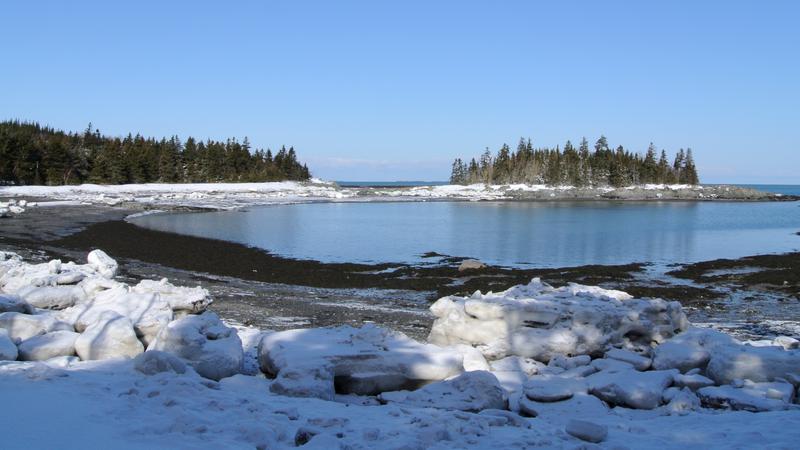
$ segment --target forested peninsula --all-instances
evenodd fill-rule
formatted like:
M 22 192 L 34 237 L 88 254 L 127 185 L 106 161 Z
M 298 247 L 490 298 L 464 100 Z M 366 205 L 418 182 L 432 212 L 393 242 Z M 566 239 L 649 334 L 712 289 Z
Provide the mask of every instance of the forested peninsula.
M 107 184 L 145 183 L 253 182 L 292 180 L 300 181 L 310 179 L 310 173 L 306 165 L 298 161 L 294 148 L 282 148 L 274 154 L 270 149 L 253 151 L 247 137 L 240 141 L 234 138 L 228 139 L 224 142 L 211 140 L 202 141 L 189 136 L 184 142 L 176 136 L 160 139 L 129 134 L 124 137 L 113 137 L 104 135 L 90 124 L 83 133 L 69 133 L 36 123 L 15 121 L 0 122 L 0 184 L 25 185 L 62 185 L 88 183 Z
M 589 142 L 584 137 L 577 148 L 568 140 L 562 148 L 534 148 L 530 139 L 520 139 L 515 152 L 505 143 L 493 157 L 488 148 L 477 160 L 473 158 L 467 163 L 458 158 L 453 162 L 450 184 L 472 184 L 476 183 L 497 184 L 544 184 L 554 186 L 568 185 L 579 187 L 594 187 L 605 186 L 618 187 L 647 184 L 681 184 L 698 185 L 699 180 L 691 149 L 679 149 L 671 163 L 663 149 L 658 157 L 656 147 L 651 143 L 644 155 L 630 151 L 621 146 L 611 149 L 605 136 L 601 136 L 590 151 Z

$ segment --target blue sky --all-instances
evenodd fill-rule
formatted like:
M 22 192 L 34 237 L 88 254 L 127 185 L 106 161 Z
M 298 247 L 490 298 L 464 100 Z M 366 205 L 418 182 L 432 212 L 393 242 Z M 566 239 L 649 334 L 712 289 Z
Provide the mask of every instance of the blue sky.
M 535 144 L 551 146 L 586 136 L 591 142 L 604 133 L 612 144 L 643 151 L 650 141 L 672 153 L 680 147 L 693 147 L 703 182 L 741 182 L 800 183 L 800 151 L 797 133 L 800 117 L 800 1 L 681 1 L 659 2 L 615 1 L 533 2 L 440 1 L 122 2 L 24 2 L 7 2 L 0 14 L 0 38 L 4 44 L 0 70 L 0 118 L 31 119 L 69 130 L 82 130 L 90 121 L 107 134 L 190 135 L 219 139 L 247 136 L 258 147 L 294 146 L 316 175 L 327 179 L 434 180 L 447 178 L 451 161 L 530 136 Z

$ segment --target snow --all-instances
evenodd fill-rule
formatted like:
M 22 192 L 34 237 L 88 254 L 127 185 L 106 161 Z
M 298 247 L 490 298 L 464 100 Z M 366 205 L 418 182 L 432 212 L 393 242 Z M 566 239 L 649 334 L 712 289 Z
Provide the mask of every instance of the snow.
M 0 418 L 3 448 L 112 448 L 135 449 L 184 448 L 366 448 L 581 448 L 594 443 L 610 448 L 793 448 L 800 439 L 800 414 L 795 383 L 800 385 L 799 356 L 788 338 L 779 346 L 758 347 L 744 344 L 722 333 L 688 326 L 679 306 L 635 299 L 622 292 L 575 284 L 557 290 L 537 281 L 496 294 L 475 294 L 471 299 L 447 297 L 433 310 L 446 309 L 461 321 L 461 307 L 472 313 L 474 337 L 464 330 L 454 345 L 416 342 L 403 335 L 371 325 L 271 332 L 224 322 L 211 312 L 204 312 L 211 300 L 203 289 L 175 286 L 165 280 L 141 282 L 134 287 L 104 276 L 109 266 L 54 262 L 30 265 L 14 255 L 0 252 L 0 305 L 9 310 L 0 314 L 0 360 L 0 393 L 4 406 Z M 597 345 L 567 347 L 575 353 L 550 352 L 540 361 L 528 356 L 486 350 L 484 324 L 498 321 L 546 330 L 556 328 L 565 336 L 592 325 Z M 79 289 L 84 295 L 75 305 L 59 311 L 63 289 Z M 32 307 L 14 294 L 44 287 L 37 301 L 46 307 Z M 650 357 L 669 368 L 644 367 Z M 99 308 L 89 321 L 80 316 L 92 308 Z M 164 310 L 171 314 L 167 321 L 142 319 L 162 316 Z M 17 358 L 48 358 L 44 361 L 13 361 Z M 144 352 L 148 334 L 156 336 Z M 72 356 L 72 339 L 79 357 Z M 731 366 L 715 360 L 731 359 Z

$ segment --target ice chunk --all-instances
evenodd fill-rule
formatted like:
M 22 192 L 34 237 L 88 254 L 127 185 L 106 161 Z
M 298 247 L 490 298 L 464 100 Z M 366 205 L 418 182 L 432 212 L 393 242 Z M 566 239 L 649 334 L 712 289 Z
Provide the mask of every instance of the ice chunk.
M 713 330 L 692 327 L 658 346 L 654 351 L 653 368 L 657 370 L 676 369 L 685 372 L 697 368 L 704 369 L 711 357 L 711 353 L 716 347 L 737 344 L 736 340 L 727 335 Z
M 112 311 L 105 311 L 89 326 L 83 332 L 75 341 L 75 348 L 78 355 L 82 360 L 98 360 L 116 358 L 131 358 L 144 351 L 144 347 L 137 337 L 130 320 Z
M 587 384 L 581 380 L 556 376 L 543 375 L 532 377 L 524 386 L 525 395 L 531 400 L 539 402 L 554 402 L 566 400 L 572 397 L 577 393 L 587 393 Z
M 182 374 L 186 372 L 186 364 L 177 357 L 169 353 L 155 350 L 148 350 L 136 356 L 133 361 L 134 369 L 146 375 L 154 375 L 158 373 L 171 372 L 178 374 Z
M 21 288 L 17 293 L 23 300 L 32 306 L 37 308 L 58 310 L 67 308 L 81 302 L 86 301 L 86 295 L 82 288 L 74 286 L 61 286 L 53 287 L 49 286 L 41 287 L 29 287 Z
M 234 375 L 241 372 L 244 358 L 242 343 L 235 329 L 225 326 L 216 314 L 208 311 L 200 315 L 189 315 L 171 322 L 159 332 L 155 339 L 149 346 L 147 350 L 158 350 L 170 353 L 182 359 L 203 377 L 217 380 Z
M 429 337 L 430 342 L 440 345 L 468 344 L 478 347 L 488 359 L 498 359 L 511 355 L 530 357 L 545 362 L 558 355 L 570 356 L 600 354 L 608 345 L 636 342 L 645 345 L 661 342 L 689 326 L 679 303 L 660 300 L 637 300 L 623 292 L 573 284 L 556 289 L 535 278 L 530 284 L 513 287 L 500 293 L 476 294 L 468 298 L 451 296 L 439 299 L 430 308 L 436 318 Z
M 637 370 L 642 371 L 649 369 L 652 363 L 651 359 L 633 352 L 621 349 L 614 348 L 605 353 L 605 357 L 629 363 Z
M 795 393 L 792 385 L 784 382 L 772 383 L 754 383 L 750 382 L 738 387 L 728 385 L 724 386 L 716 386 L 701 388 L 697 392 L 704 406 L 716 408 L 726 408 L 756 412 L 765 411 L 784 410 L 793 407 L 789 402 Z
M 30 314 L 32 311 L 29 305 L 23 300 L 19 296 L 10 294 L 0 294 L 0 313 L 9 312 L 15 312 L 27 314 Z
M 435 382 L 415 391 L 407 391 L 385 392 L 378 396 L 381 401 L 387 403 L 398 403 L 411 406 L 437 408 L 473 412 L 477 412 L 487 409 L 506 409 L 503 389 L 494 375 L 486 371 L 470 371 L 445 381 Z
M 71 356 L 75 355 L 75 342 L 79 334 L 72 331 L 56 331 L 49 333 L 32 337 L 24 341 L 18 346 L 19 352 L 19 359 L 26 361 L 40 361 L 62 356 Z
M 707 367 L 707 375 L 718 384 L 728 384 L 737 379 L 747 379 L 758 382 L 771 381 L 800 373 L 800 350 L 785 350 L 779 347 L 755 347 L 744 345 L 728 345 L 715 348 Z
M 608 430 L 606 426 L 583 420 L 573 419 L 566 424 L 565 430 L 567 433 L 577 438 L 588 442 L 597 443 L 601 442 L 607 438 Z
M 23 341 L 35 336 L 49 332 L 63 330 L 74 331 L 72 326 L 65 322 L 61 321 L 50 315 L 31 315 L 14 312 L 8 312 L 0 314 L 0 328 L 5 329 L 9 337 L 15 341 Z
M 360 329 L 347 326 L 327 328 L 283 331 L 266 335 L 259 346 L 259 360 L 262 371 L 277 378 L 270 387 L 273 392 L 298 396 L 311 396 L 332 400 L 335 392 L 371 395 L 410 388 L 456 375 L 463 371 L 463 357 L 459 352 L 429 344 L 421 344 L 401 334 L 366 324 Z
M 614 372 L 601 371 L 586 378 L 590 393 L 609 403 L 639 409 L 654 409 L 660 405 L 664 390 L 672 384 L 674 376 L 680 372 L 675 370 L 639 372 L 635 370 Z
M 89 266 L 93 268 L 98 273 L 104 277 L 110 279 L 114 278 L 118 269 L 118 263 L 102 250 L 97 249 L 89 252 L 87 259 Z
M 158 293 L 162 299 L 166 300 L 172 310 L 195 314 L 203 312 L 213 301 L 210 297 L 208 291 L 201 287 L 179 287 L 169 283 L 165 277 L 159 281 L 147 280 L 143 280 L 138 284 L 132 288 L 133 292 L 145 294 Z
M 18 349 L 14 342 L 11 339 L 5 329 L 0 329 L 0 361 L 9 360 L 13 361 L 17 359 L 18 355 Z

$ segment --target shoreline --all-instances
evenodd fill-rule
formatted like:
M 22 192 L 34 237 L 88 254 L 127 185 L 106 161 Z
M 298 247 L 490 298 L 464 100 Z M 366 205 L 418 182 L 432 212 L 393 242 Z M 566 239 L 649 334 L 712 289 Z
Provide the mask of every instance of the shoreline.
M 165 277 L 184 285 L 202 285 L 221 299 L 211 307 L 222 315 L 244 324 L 276 329 L 375 322 L 424 340 L 433 319 L 427 309 L 431 302 L 446 295 L 468 295 L 477 290 L 498 292 L 538 277 L 557 287 L 573 282 L 622 290 L 636 296 L 680 301 L 688 309 L 707 319 L 722 313 L 736 315 L 736 308 L 751 308 L 754 303 L 763 302 L 767 319 L 785 316 L 779 308 L 792 307 L 790 314 L 799 314 L 800 279 L 786 275 L 800 272 L 800 252 L 680 265 L 669 272 L 654 274 L 650 265 L 643 263 L 552 268 L 523 269 L 491 267 L 475 271 L 459 272 L 458 265 L 463 259 L 434 254 L 440 261 L 424 265 L 333 263 L 287 258 L 237 243 L 148 230 L 125 221 L 125 217 L 142 210 L 106 206 L 65 205 L 33 208 L 23 214 L 3 221 L 4 232 L 0 239 L 0 245 L 7 249 L 26 252 L 33 257 L 60 257 L 78 261 L 90 250 L 99 248 L 125 263 L 123 275 L 132 280 Z M 739 274 L 740 269 L 754 266 L 754 257 L 763 270 Z M 728 270 L 733 273 L 707 276 L 708 271 Z

